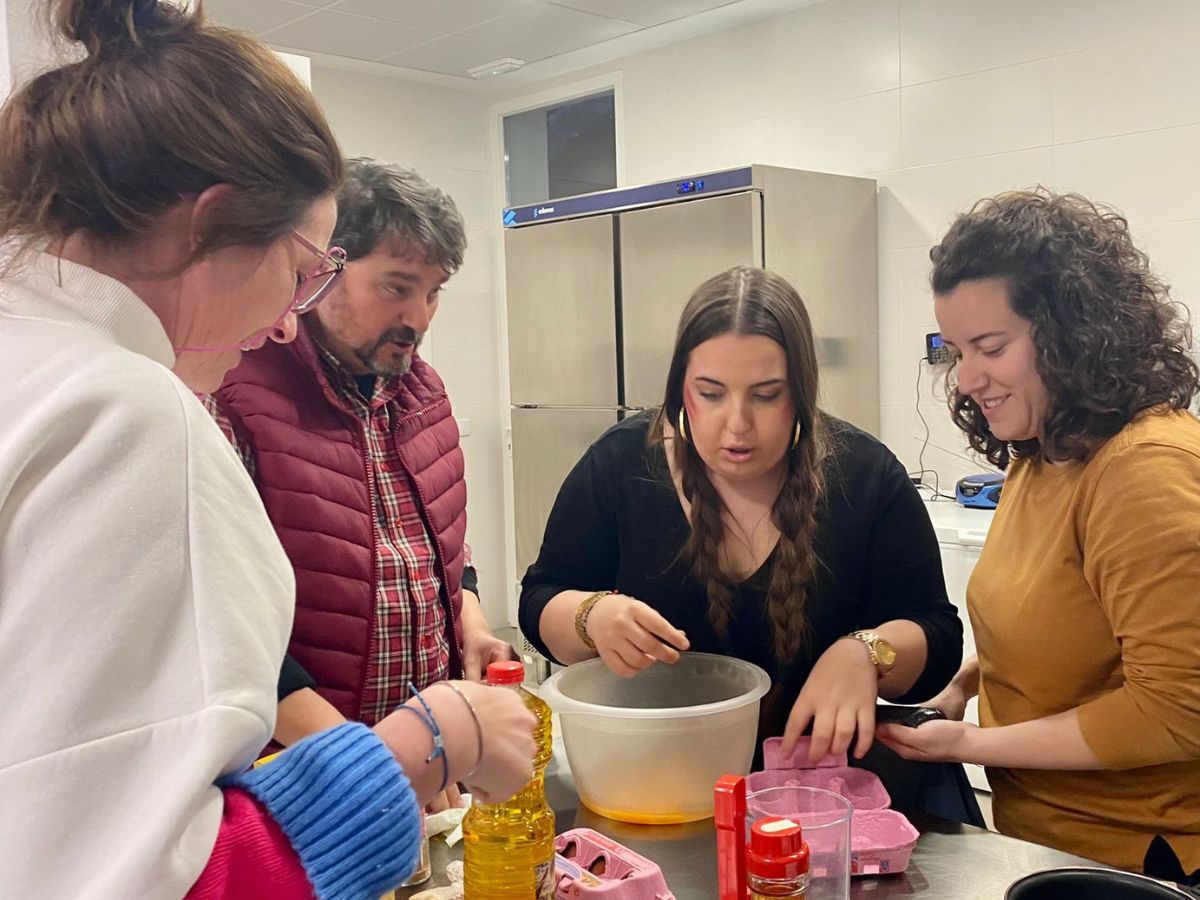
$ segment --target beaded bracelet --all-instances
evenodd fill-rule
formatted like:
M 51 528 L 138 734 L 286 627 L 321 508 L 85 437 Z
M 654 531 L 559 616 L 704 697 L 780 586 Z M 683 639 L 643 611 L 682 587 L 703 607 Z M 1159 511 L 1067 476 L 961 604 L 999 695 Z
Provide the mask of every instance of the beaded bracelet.
M 482 763 L 484 752 L 484 738 L 482 726 L 476 709 L 470 700 L 452 681 L 440 682 L 452 690 L 466 705 L 473 720 L 477 736 L 478 746 L 477 760 L 471 771 L 464 777 L 469 778 L 476 774 Z
M 425 760 L 428 765 L 440 757 L 442 762 L 443 770 L 443 781 L 438 789 L 439 793 L 445 790 L 449 781 L 449 767 L 441 731 L 437 723 L 430 706 L 417 690 L 411 681 L 407 685 L 411 694 L 424 707 L 424 713 L 406 704 L 401 705 L 399 709 L 409 711 L 416 715 L 426 726 L 430 731 L 433 741 L 433 749 L 431 753 Z

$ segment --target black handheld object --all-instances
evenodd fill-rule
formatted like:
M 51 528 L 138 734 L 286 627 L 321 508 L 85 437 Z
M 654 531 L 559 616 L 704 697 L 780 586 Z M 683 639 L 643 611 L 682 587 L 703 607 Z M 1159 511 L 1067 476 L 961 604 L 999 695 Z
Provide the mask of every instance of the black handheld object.
M 876 707 L 876 724 L 893 723 L 915 728 L 929 721 L 947 718 L 941 710 L 931 707 L 888 705 L 881 705 Z
M 926 334 L 926 360 L 931 365 L 936 365 L 945 363 L 949 361 L 949 351 L 945 345 L 944 337 L 938 332 Z

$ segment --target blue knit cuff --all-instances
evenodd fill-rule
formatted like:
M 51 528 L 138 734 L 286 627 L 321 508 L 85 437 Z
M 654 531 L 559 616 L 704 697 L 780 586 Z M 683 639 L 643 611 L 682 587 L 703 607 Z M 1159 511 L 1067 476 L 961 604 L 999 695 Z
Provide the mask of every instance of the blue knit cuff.
M 407 778 L 387 746 L 365 725 L 348 722 L 314 735 L 290 747 L 270 763 L 235 776 L 230 783 L 254 795 L 282 828 L 304 867 L 319 900 L 358 900 L 377 897 L 401 884 L 415 869 L 419 858 L 422 814 Z

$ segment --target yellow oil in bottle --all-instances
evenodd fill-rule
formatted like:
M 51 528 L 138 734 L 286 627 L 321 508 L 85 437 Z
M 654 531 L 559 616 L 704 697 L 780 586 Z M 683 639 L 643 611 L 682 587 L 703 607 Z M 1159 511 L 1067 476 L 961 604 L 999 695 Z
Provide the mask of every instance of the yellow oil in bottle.
M 508 802 L 493 805 L 473 804 L 464 820 L 464 900 L 553 900 L 555 891 L 554 854 L 555 816 L 545 800 L 544 783 L 545 771 L 552 753 L 551 711 L 544 702 L 520 686 L 524 667 L 518 662 L 492 663 L 488 669 L 488 684 L 502 684 L 518 691 L 526 705 L 538 718 L 535 734 L 537 749 L 532 780 Z

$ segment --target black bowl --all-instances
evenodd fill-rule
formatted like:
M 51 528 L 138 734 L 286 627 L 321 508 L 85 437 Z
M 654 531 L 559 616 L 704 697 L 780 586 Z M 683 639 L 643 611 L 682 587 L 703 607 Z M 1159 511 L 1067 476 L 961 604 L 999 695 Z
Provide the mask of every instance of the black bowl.
M 1199 893 L 1137 874 L 1117 870 L 1079 867 L 1049 870 L 1032 874 L 1013 883 L 1006 892 L 1005 900 L 1197 900 Z

